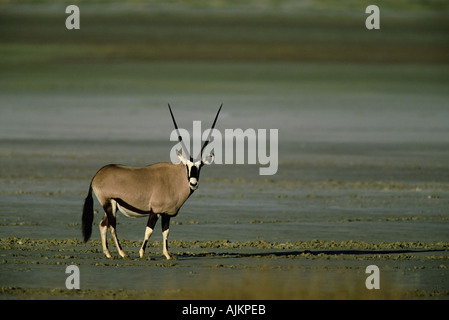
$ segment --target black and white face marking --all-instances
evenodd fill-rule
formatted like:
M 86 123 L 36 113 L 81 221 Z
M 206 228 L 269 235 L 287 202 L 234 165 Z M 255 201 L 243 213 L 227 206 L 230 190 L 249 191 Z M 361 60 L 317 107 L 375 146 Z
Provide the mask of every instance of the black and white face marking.
M 187 178 L 189 182 L 189 186 L 192 190 L 196 190 L 198 187 L 198 182 L 199 178 L 200 170 L 202 166 L 202 161 L 198 161 L 194 163 L 190 161 L 189 161 L 184 165 L 186 165 L 187 173 Z
M 204 164 L 211 164 L 214 158 L 214 155 L 212 154 L 205 158 L 205 160 L 201 160 L 201 159 L 194 162 L 193 163 L 192 159 L 188 160 L 185 158 L 183 156 L 180 152 L 178 152 L 178 156 L 181 161 L 186 167 L 187 175 L 187 179 L 189 183 L 189 186 L 192 191 L 196 190 L 198 188 L 198 184 L 200 172 L 201 169 Z
M 223 104 L 221 104 L 219 109 L 216 115 L 207 139 L 204 143 L 202 147 L 199 155 L 199 159 L 194 162 L 182 140 L 182 136 L 181 136 L 176 122 L 173 113 L 169 104 L 168 105 L 169 109 L 173 122 L 176 131 L 178 135 L 178 139 L 184 152 L 190 159 L 190 161 L 183 157 L 181 153 L 178 150 L 178 156 L 187 169 L 187 176 L 189 183 L 190 189 L 193 191 L 197 189 L 198 187 L 199 174 L 201 167 L 205 164 L 209 164 L 213 162 L 214 158 L 214 154 L 212 153 L 204 159 L 201 159 L 204 150 L 210 141 L 211 135 L 216 123 L 219 114 L 221 110 Z

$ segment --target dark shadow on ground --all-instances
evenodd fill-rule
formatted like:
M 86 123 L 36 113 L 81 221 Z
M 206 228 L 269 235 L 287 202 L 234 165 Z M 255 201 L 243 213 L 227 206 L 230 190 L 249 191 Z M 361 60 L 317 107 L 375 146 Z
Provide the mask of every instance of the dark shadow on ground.
M 284 251 L 276 251 L 262 252 L 246 253 L 224 252 L 203 252 L 195 254 L 189 254 L 190 257 L 230 257 L 235 258 L 256 257 L 268 257 L 272 256 L 279 257 L 288 257 L 306 255 L 312 255 L 316 256 L 321 255 L 374 255 L 401 254 L 422 253 L 439 252 L 447 251 L 444 249 L 399 249 L 377 250 L 343 249 L 337 249 L 335 250 L 306 250 Z M 182 257 L 182 254 L 178 254 L 177 257 Z

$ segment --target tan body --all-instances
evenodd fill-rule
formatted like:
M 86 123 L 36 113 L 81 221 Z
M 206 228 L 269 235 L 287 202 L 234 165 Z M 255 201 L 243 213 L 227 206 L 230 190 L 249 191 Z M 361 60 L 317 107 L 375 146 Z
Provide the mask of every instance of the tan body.
M 105 213 L 99 225 L 103 250 L 107 257 L 111 257 L 107 244 L 107 231 L 109 231 L 121 256 L 126 256 L 119 243 L 116 233 L 116 211 L 118 210 L 128 217 L 141 217 L 148 216 L 148 220 L 144 239 L 139 253 L 142 258 L 144 251 L 159 216 L 162 216 L 163 253 L 167 259 L 171 258 L 168 252 L 168 238 L 170 218 L 176 216 L 181 207 L 198 186 L 199 175 L 201 167 L 205 164 L 210 164 L 213 160 L 213 153 L 201 160 L 204 149 L 210 140 L 210 134 L 203 146 L 198 159 L 193 160 L 188 153 L 180 135 L 174 116 L 169 105 L 170 111 L 175 128 L 178 133 L 178 138 L 187 157 L 186 159 L 179 151 L 178 156 L 181 161 L 177 164 L 165 162 L 158 163 L 144 167 L 133 167 L 115 164 L 108 165 L 100 169 L 93 178 L 90 185 L 89 191 L 84 203 L 82 219 L 82 229 L 84 241 L 88 241 L 92 233 L 93 213 L 93 201 L 92 192 L 94 192 Z M 221 109 L 221 105 L 210 131 L 212 132 Z
M 191 193 L 186 175 L 186 168 L 182 163 L 176 164 L 166 162 L 162 162 L 144 167 L 132 167 L 120 165 L 108 165 L 99 170 L 92 181 L 92 188 L 100 203 L 104 206 L 108 201 L 120 199 L 124 202 L 144 212 L 160 214 L 166 214 L 170 216 L 175 216 L 179 209 L 188 198 Z M 149 186 L 158 186 L 154 188 L 149 188 Z M 142 215 L 138 211 L 136 215 Z
M 93 178 L 89 194 L 93 191 L 105 212 L 104 216 L 99 225 L 103 250 L 107 257 L 111 257 L 107 244 L 107 231 L 109 231 L 121 256 L 126 256 L 120 245 L 116 232 L 116 211 L 118 210 L 128 217 L 142 217 L 149 216 L 144 239 L 139 253 L 142 258 L 146 245 L 153 231 L 159 216 L 162 217 L 163 252 L 167 259 L 171 258 L 168 252 L 168 238 L 170 218 L 177 215 L 180 208 L 193 192 L 189 186 L 189 182 L 185 165 L 181 162 L 177 164 L 164 162 L 142 167 L 135 167 L 113 164 L 101 168 Z M 93 217 L 86 222 L 83 212 L 83 231 L 87 242 L 91 232 L 84 232 L 87 226 L 91 226 Z M 88 214 L 94 209 L 89 207 Z

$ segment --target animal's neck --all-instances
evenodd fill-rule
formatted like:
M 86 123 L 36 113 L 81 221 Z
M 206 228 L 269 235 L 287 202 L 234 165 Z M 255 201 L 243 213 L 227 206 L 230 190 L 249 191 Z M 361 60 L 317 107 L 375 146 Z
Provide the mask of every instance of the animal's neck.
M 186 170 L 186 166 L 181 162 L 175 165 L 176 166 L 178 171 L 179 183 L 182 187 L 183 193 L 185 190 L 186 198 L 186 199 L 192 194 L 194 190 L 191 189 L 189 185 L 188 176 Z

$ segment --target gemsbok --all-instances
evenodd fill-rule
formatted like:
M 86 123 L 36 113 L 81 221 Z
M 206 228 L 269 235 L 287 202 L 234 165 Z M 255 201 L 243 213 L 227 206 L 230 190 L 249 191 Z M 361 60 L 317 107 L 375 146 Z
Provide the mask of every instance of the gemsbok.
M 82 218 L 82 231 L 85 243 L 89 240 L 92 233 L 93 213 L 93 202 L 92 191 L 94 192 L 105 213 L 99 225 L 103 251 L 107 258 L 112 258 L 107 245 L 107 231 L 109 231 L 121 257 L 127 257 L 120 245 L 116 232 L 116 213 L 117 209 L 128 217 L 140 217 L 149 216 L 143 242 L 138 254 L 142 258 L 148 241 L 160 215 L 162 219 L 163 253 L 167 259 L 171 259 L 168 249 L 168 239 L 170 219 L 178 214 L 181 207 L 198 187 L 199 176 L 202 165 L 211 163 L 214 158 L 213 153 L 203 159 L 203 153 L 204 149 L 210 141 L 211 135 L 222 107 L 222 104 L 218 110 L 207 139 L 204 143 L 197 158 L 193 159 L 184 144 L 170 106 L 168 106 L 184 155 L 178 151 L 179 163 L 163 162 L 157 163 L 143 167 L 134 167 L 117 164 L 110 164 L 103 167 L 96 173 L 91 182 L 88 193 L 84 203 Z

